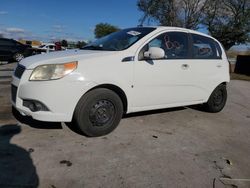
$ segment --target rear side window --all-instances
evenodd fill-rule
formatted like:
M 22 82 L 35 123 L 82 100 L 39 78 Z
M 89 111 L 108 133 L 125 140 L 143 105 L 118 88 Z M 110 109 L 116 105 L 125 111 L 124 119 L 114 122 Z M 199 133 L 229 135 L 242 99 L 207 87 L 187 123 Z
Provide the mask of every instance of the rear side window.
M 212 39 L 207 37 L 201 36 L 202 35 L 191 34 L 193 43 L 192 44 L 192 54 L 194 59 L 221 59 L 222 51 L 218 43 Z

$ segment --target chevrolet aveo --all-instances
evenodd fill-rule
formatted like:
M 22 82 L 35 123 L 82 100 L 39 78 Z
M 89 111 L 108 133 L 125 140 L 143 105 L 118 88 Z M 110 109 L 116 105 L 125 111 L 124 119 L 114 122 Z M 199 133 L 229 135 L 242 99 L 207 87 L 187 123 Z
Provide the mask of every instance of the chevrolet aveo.
M 14 71 L 12 85 L 12 105 L 23 115 L 30 116 L 34 119 L 42 121 L 61 122 L 72 122 L 87 136 L 99 136 L 107 134 L 115 129 L 124 114 L 141 111 L 198 104 L 202 104 L 208 112 L 218 112 L 222 110 L 226 102 L 227 96 L 226 85 L 229 81 L 229 66 L 226 55 L 221 44 L 215 39 L 207 35 L 194 31 L 181 28 L 167 27 L 137 27 L 122 30 L 101 38 L 79 50 L 71 50 L 60 52 L 54 52 L 44 55 L 38 55 L 23 59 Z

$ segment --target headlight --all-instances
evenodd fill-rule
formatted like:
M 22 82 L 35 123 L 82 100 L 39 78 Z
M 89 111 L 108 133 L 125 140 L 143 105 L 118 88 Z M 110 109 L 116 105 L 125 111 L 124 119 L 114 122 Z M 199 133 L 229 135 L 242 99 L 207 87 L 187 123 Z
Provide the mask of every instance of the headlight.
M 74 71 L 77 67 L 78 62 L 77 61 L 73 61 L 75 62 L 71 62 L 62 64 L 55 64 L 41 65 L 35 68 L 32 73 L 29 80 L 32 81 L 42 81 L 59 79 L 70 73 Z

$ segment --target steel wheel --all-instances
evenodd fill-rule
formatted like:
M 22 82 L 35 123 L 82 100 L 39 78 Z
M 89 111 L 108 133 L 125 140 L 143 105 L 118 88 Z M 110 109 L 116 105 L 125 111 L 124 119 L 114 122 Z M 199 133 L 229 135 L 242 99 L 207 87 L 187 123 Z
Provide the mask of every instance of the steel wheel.
M 24 57 L 24 55 L 20 53 L 16 53 L 13 58 L 15 61 L 20 62 Z
M 89 118 L 91 122 L 92 122 L 94 126 L 103 126 L 108 123 L 112 122 L 113 118 L 114 120 L 115 111 L 115 107 L 112 102 L 111 102 L 107 100 L 100 100 L 92 107 L 89 114 Z
M 224 107 L 226 103 L 227 98 L 227 94 L 226 85 L 222 84 L 215 88 L 215 89 L 210 96 L 208 101 L 205 105 L 204 103 L 205 109 L 206 111 L 211 112 L 217 112 L 221 111 Z
M 79 128 L 81 132 L 88 136 L 100 136 L 105 135 L 113 131 L 118 125 L 122 117 L 123 113 L 123 104 L 119 96 L 114 92 L 108 89 L 103 88 L 99 88 L 88 92 L 82 97 L 78 103 L 74 113 L 73 123 Z

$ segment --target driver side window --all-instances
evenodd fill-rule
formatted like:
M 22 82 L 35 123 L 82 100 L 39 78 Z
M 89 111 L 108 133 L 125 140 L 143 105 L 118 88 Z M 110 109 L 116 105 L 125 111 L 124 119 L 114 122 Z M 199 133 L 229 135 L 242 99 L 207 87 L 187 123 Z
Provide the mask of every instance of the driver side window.
M 152 40 L 147 44 L 143 47 L 139 55 L 139 59 L 142 60 L 144 52 L 148 50 L 151 47 L 155 47 L 162 48 L 165 52 L 165 58 L 168 59 L 184 59 L 188 58 L 188 35 L 187 33 L 179 32 L 167 32 L 158 36 Z

